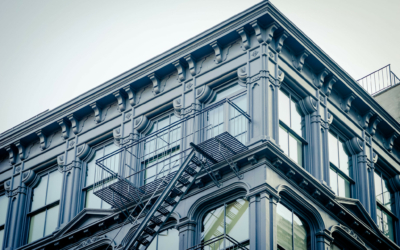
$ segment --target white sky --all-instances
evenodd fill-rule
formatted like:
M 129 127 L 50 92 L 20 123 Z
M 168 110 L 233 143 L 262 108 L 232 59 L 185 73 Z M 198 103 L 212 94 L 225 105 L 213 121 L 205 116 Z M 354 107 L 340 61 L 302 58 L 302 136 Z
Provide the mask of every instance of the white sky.
M 47 109 L 52 109 L 88 90 L 196 35 L 253 5 L 260 1 L 254 0 L 165 0 L 161 1 L 151 0 L 144 1 L 140 0 L 65 0 L 61 1 L 47 0 L 1 0 L 0 5 L 0 133 Z M 390 63 L 394 72 L 400 76 L 400 0 L 383 0 L 379 1 L 367 0 L 273 0 L 272 3 L 352 76 L 358 79 Z

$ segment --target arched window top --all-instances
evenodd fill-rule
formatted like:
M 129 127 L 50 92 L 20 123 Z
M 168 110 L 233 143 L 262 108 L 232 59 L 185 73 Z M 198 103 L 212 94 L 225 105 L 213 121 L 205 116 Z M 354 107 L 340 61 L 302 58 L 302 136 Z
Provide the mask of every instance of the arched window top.
M 308 238 L 309 232 L 308 225 L 294 212 L 285 206 L 279 203 L 277 206 L 277 235 L 278 249 L 285 250 L 308 250 Z

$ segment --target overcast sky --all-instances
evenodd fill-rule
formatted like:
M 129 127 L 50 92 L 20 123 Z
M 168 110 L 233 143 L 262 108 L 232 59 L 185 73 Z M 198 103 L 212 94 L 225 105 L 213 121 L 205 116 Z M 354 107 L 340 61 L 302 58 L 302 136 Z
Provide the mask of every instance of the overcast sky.
M 0 0 L 0 133 L 47 109 L 52 109 L 68 101 L 94 87 L 190 38 L 259 2 L 258 0 L 164 0 L 160 1 L 150 0 L 58 0 L 21 0 L 17 1 Z M 388 64 L 392 64 L 392 70 L 400 76 L 400 0 L 301 0 L 274 0 L 273 4 L 354 78 L 358 79 Z

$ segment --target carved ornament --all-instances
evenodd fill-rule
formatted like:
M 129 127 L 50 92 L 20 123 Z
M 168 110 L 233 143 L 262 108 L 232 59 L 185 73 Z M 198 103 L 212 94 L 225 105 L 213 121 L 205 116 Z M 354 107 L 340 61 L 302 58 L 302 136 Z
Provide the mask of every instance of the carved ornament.
M 93 110 L 95 115 L 95 119 L 94 119 L 96 123 L 100 123 L 101 121 L 101 116 L 102 110 L 98 103 L 97 102 L 93 102 L 95 103 L 90 104 L 90 106 Z
M 39 137 L 40 141 L 40 146 L 41 150 L 45 150 L 47 145 L 47 138 L 44 134 L 42 130 L 38 130 L 37 132 L 36 130 L 36 135 Z
M 15 145 L 18 149 L 19 157 L 20 155 L 20 160 L 22 160 L 26 159 L 25 157 L 25 153 L 26 151 L 24 146 L 22 145 L 20 140 L 19 140 L 14 143 Z
M 347 150 L 350 155 L 356 155 L 362 152 L 363 150 L 363 141 L 357 137 L 353 137 L 353 138 L 345 142 L 346 148 Z
M 121 112 L 125 111 L 125 99 L 120 90 L 117 91 L 113 93 L 113 94 L 116 99 L 117 99 L 118 105 L 118 110 Z
M 325 67 L 321 72 L 317 74 L 317 77 L 314 81 L 315 86 L 319 89 L 321 89 L 324 83 L 325 78 L 329 73 L 329 72 Z
M 67 117 L 71 123 L 71 127 L 73 132 L 75 135 L 79 133 L 79 122 L 77 118 L 74 114 L 71 114 L 67 116 Z
M 378 115 L 373 121 L 369 123 L 369 126 L 368 131 L 371 136 L 374 136 L 376 132 L 377 126 L 382 120 Z
M 198 102 L 204 103 L 210 99 L 213 96 L 214 92 L 209 86 L 205 85 L 202 86 L 196 89 L 196 99 L 200 101 Z
M 276 50 L 279 54 L 281 52 L 283 45 L 284 41 L 290 36 L 288 32 L 284 31 L 279 35 L 279 37 L 277 39 L 276 46 Z
M 116 145 L 120 145 L 120 141 L 122 137 L 122 131 L 121 127 L 119 127 L 114 129 L 113 130 L 113 135 L 114 141 L 118 144 Z
M 317 111 L 317 101 L 313 98 L 310 96 L 307 97 L 299 101 L 298 103 L 300 107 L 300 108 L 304 114 L 308 115 L 313 113 Z
M 345 98 L 344 99 L 342 104 L 342 108 L 347 114 L 350 110 L 352 102 L 356 97 L 352 92 L 351 94 L 350 94 Z
M 285 75 L 285 73 L 281 70 L 279 68 L 278 73 L 278 78 L 279 82 L 283 82 Z
M 173 64 L 177 70 L 178 74 L 178 78 L 180 82 L 181 82 L 185 81 L 186 77 L 186 73 L 185 69 L 180 60 L 176 60 L 178 61 L 173 62 Z
M 336 76 L 332 75 L 332 77 L 330 77 L 328 81 L 325 83 L 324 88 L 325 95 L 329 97 L 331 93 L 333 86 L 338 80 L 338 78 Z
M 88 156 L 91 151 L 91 147 L 87 144 L 81 144 L 83 145 L 79 145 L 76 150 L 77 150 L 76 152 L 76 156 L 81 160 L 85 160 L 85 157 Z
M 156 73 L 153 73 L 149 75 L 148 74 L 148 78 L 152 81 L 153 87 L 153 94 L 155 95 L 161 93 L 161 83 L 160 79 Z
M 250 48 L 250 43 L 249 36 L 247 30 L 243 27 L 238 29 L 237 30 L 237 31 L 240 36 L 241 37 L 244 50 L 246 50 Z
M 135 92 L 132 90 L 131 85 L 127 85 L 129 86 L 126 86 L 122 89 L 127 93 L 128 97 L 129 103 L 132 107 L 135 105 Z
M 293 66 L 299 71 L 301 71 L 304 65 L 305 59 L 311 54 L 306 50 L 305 49 L 303 50 L 293 58 L 292 63 L 293 61 Z
M 146 116 L 142 115 L 143 116 L 137 117 L 134 121 L 134 129 L 140 133 L 141 132 L 146 128 L 149 121 L 148 120 Z
M 248 73 L 246 66 L 244 66 L 239 68 L 238 67 L 237 72 L 239 83 L 242 86 L 246 86 Z
M 391 152 L 393 148 L 395 139 L 399 136 L 397 133 L 398 132 L 394 132 L 393 134 L 386 139 L 385 146 L 388 151 Z
M 210 44 L 210 45 L 214 50 L 216 59 L 215 60 L 215 61 L 217 64 L 222 62 L 222 46 L 217 42 L 219 41 L 215 41 Z
M 371 110 L 370 110 L 365 114 L 363 116 L 359 121 L 360 124 L 363 129 L 367 129 L 369 126 L 370 120 L 373 115 L 374 115 L 374 112 Z
M 187 62 L 189 66 L 189 70 L 192 76 L 195 76 L 196 74 L 196 62 L 194 57 L 190 54 L 184 57 L 184 58 Z
M 31 170 L 28 170 L 22 173 L 22 181 L 25 185 L 29 185 L 35 178 L 36 177 L 36 173 L 35 172 Z

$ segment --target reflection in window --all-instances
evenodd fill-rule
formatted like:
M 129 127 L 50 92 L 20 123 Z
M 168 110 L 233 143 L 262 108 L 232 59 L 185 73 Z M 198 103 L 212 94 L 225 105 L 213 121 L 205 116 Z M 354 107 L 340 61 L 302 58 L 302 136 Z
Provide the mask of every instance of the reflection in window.
M 303 220 L 302 220 L 293 212 L 284 206 L 278 203 L 277 208 L 277 240 L 278 244 L 281 249 L 290 250 L 294 249 L 295 250 L 307 250 L 307 229 L 306 225 Z
M 377 204 L 377 222 L 380 229 L 386 236 L 392 240 L 394 240 L 393 223 L 393 219 L 389 213 L 392 211 L 392 204 L 393 202 L 392 195 L 389 189 L 389 184 L 387 179 L 383 178 L 382 174 L 378 172 L 374 172 L 374 176 L 375 192 Z
M 41 177 L 39 182 L 32 192 L 32 199 L 30 213 L 30 223 L 29 230 L 28 243 L 34 241 L 43 237 L 51 234 L 56 228 L 58 223 L 59 201 L 61 193 L 62 181 L 62 174 L 56 171 L 44 175 Z
M 328 135 L 329 150 L 330 172 L 330 184 L 332 189 L 337 196 L 346 197 L 350 197 L 351 194 L 350 189 L 350 184 L 349 180 L 350 176 L 349 158 L 345 150 L 345 143 L 337 136 L 329 132 Z
M 279 117 L 280 121 L 279 132 L 279 143 L 281 147 L 285 154 L 286 154 L 298 164 L 302 166 L 303 161 L 302 157 L 303 153 L 303 145 L 300 139 L 303 135 L 302 134 L 302 118 L 300 110 L 298 104 L 293 100 L 292 100 L 291 96 L 280 90 L 279 93 Z
M 210 240 L 225 233 L 230 236 L 237 241 L 246 244 L 249 238 L 249 226 L 248 201 L 241 199 L 239 199 L 231 203 L 226 204 L 211 211 L 207 213 L 203 219 L 201 238 L 203 242 Z M 210 247 L 211 250 L 223 249 L 224 243 L 222 239 Z M 227 245 L 230 244 L 226 242 Z
M 0 194 L 0 248 L 2 248 L 3 240 L 4 242 L 4 237 L 5 225 L 7 216 L 8 204 L 9 199 L 6 194 L 2 194 L 1 196 Z
M 112 143 L 101 147 L 97 148 L 94 154 L 92 159 L 87 163 L 86 173 L 85 186 L 83 190 L 85 193 L 85 208 L 93 208 L 110 209 L 111 205 L 102 200 L 97 196 L 93 192 L 93 185 L 95 181 L 98 181 L 105 177 L 101 176 L 105 173 L 98 167 L 96 167 L 96 161 L 101 158 L 119 149 L 119 147 Z M 110 166 L 110 169 L 116 173 L 120 172 L 119 171 L 119 154 L 117 154 L 104 160 L 103 165 Z M 113 179 L 109 181 L 114 181 Z
M 158 234 L 153 240 L 147 249 L 150 250 L 164 250 L 175 249 L 179 249 L 179 232 L 176 228 L 172 228 L 163 231 Z

